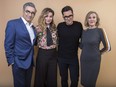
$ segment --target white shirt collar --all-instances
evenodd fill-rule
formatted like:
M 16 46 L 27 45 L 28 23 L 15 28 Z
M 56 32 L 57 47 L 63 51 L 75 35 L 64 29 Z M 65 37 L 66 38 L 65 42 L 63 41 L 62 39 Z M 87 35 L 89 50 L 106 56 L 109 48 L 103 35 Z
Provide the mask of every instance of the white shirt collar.
M 34 23 L 29 24 L 22 16 L 21 18 L 26 26 L 28 24 L 30 26 L 34 25 L 32 24 Z

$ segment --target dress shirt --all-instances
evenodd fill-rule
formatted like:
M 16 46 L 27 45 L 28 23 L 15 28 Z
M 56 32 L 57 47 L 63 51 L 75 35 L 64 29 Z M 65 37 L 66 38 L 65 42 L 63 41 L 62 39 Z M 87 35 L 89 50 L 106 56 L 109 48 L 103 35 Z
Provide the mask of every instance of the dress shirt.
M 33 23 L 29 24 L 23 17 L 21 17 L 26 27 L 29 34 L 32 45 L 33 45 L 33 41 L 35 37 L 34 32 L 32 27 Z

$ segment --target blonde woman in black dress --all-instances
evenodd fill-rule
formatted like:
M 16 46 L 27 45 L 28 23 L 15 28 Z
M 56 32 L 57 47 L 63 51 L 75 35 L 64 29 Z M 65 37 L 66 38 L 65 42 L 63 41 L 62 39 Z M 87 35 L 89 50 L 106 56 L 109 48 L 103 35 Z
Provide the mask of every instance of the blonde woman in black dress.
M 100 68 L 101 56 L 104 52 L 109 51 L 111 50 L 110 45 L 110 44 L 107 37 L 105 32 L 102 28 L 98 28 L 100 19 L 99 18 L 98 14 L 96 12 L 92 11 L 91 11 L 86 15 L 85 22 L 85 26 L 88 27 L 84 30 L 83 31 L 81 45 L 82 50 L 81 57 L 80 62 L 81 60 L 81 84 L 85 87 L 95 87 L 96 83 Z M 102 41 L 103 46 L 104 47 L 100 49 L 100 45 Z

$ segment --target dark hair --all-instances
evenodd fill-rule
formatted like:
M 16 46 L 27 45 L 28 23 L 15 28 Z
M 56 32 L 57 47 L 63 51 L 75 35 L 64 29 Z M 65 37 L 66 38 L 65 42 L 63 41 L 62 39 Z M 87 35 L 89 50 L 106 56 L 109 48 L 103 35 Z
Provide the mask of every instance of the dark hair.
M 27 6 L 30 6 L 36 9 L 34 10 L 37 11 L 35 6 L 34 3 L 30 2 L 28 2 L 24 4 L 23 7 L 23 9 L 24 11 Z
M 61 13 L 62 11 L 62 15 L 64 11 L 65 12 L 71 10 L 73 14 L 73 10 L 72 7 L 68 6 L 64 6 L 66 7 L 63 7 Z

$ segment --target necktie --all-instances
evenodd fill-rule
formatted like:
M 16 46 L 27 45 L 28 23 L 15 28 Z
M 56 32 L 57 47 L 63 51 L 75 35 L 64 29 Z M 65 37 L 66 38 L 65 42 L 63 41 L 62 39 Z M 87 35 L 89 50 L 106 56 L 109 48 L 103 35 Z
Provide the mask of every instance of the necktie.
M 48 27 L 47 29 L 47 46 L 49 46 L 53 44 L 53 42 L 50 30 L 49 29 Z

